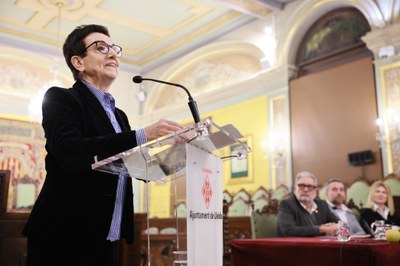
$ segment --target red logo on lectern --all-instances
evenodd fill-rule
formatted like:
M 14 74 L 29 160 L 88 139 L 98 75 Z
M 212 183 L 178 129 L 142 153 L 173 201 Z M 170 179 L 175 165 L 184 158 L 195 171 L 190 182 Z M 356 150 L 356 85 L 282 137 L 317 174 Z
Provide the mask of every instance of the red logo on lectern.
M 208 210 L 211 201 L 212 195 L 212 189 L 210 181 L 208 175 L 207 175 L 205 179 L 205 181 L 203 185 L 202 190 L 203 198 L 207 208 Z

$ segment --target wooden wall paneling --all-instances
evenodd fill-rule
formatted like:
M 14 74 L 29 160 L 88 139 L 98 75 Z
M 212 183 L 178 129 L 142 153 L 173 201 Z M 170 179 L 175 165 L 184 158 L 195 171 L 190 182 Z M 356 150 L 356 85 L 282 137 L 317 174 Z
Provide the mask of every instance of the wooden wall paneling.
M 377 117 L 377 112 L 373 66 L 371 57 L 366 57 L 348 63 L 290 81 L 292 157 L 293 161 L 293 174 L 305 170 L 314 173 L 321 184 L 333 177 L 337 177 L 348 183 L 360 176 L 362 172 L 360 167 L 350 165 L 347 158 L 349 153 L 365 150 L 372 150 L 375 158 L 374 163 L 364 166 L 367 179 L 379 179 L 382 175 L 382 167 L 379 144 L 375 139 L 376 133 L 375 121 Z

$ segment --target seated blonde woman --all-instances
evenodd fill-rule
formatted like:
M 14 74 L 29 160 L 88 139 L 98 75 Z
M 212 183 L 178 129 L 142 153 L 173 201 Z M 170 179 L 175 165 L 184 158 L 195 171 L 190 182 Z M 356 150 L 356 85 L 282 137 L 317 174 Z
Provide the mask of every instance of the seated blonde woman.
M 367 201 L 365 208 L 361 209 L 360 216 L 360 223 L 363 227 L 366 232 L 371 232 L 370 225 L 375 221 L 380 220 L 384 220 L 385 224 L 400 225 L 400 219 L 395 215 L 395 211 L 393 198 L 391 194 L 390 189 L 384 182 L 380 181 L 376 181 L 371 185 Z

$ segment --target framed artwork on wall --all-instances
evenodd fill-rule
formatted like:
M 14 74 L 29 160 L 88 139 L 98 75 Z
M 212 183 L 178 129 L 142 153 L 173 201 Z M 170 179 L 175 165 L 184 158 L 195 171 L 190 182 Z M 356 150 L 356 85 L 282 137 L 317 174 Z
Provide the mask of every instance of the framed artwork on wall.
M 44 181 L 45 173 L 44 161 L 45 153 L 44 144 L 45 146 L 44 134 L 40 124 L 28 121 L 0 118 L 0 171 L 2 174 L 2 185 L 1 189 L 2 193 L 2 216 L 12 217 L 22 214 L 29 214 L 30 211 L 40 191 Z
M 229 184 L 248 183 L 253 182 L 253 157 L 252 152 L 248 153 L 245 158 L 239 158 L 235 157 L 238 151 L 242 147 L 234 144 L 229 147 L 229 152 L 230 156 L 232 156 L 229 162 L 230 166 L 230 177 L 228 183 Z M 246 144 L 252 149 L 252 138 L 250 134 L 240 139 L 240 141 Z

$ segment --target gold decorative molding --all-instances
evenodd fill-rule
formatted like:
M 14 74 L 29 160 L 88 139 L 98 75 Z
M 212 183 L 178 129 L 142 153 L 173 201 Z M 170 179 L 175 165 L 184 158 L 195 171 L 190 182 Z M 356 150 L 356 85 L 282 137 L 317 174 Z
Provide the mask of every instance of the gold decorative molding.
M 380 96 L 381 94 L 379 106 L 381 110 L 385 113 L 386 109 L 390 109 L 398 112 L 400 104 L 400 62 L 396 62 L 391 64 L 383 66 L 379 69 L 380 77 Z M 392 137 L 394 133 L 387 129 L 386 134 L 386 141 L 383 145 L 383 150 L 384 154 L 383 158 L 386 158 L 387 173 L 391 173 L 400 174 L 400 139 L 392 140 Z M 386 123 L 383 127 L 390 128 Z M 400 117 L 400 113 L 396 113 L 397 117 Z
M 270 127 L 269 134 L 269 144 L 271 171 L 271 187 L 275 188 L 283 184 L 289 187 L 288 168 L 289 152 L 287 147 L 288 147 L 289 140 L 287 139 L 289 135 L 288 123 L 287 119 L 288 115 L 287 104 L 286 106 L 287 96 L 285 95 L 277 95 L 269 98 L 269 107 L 270 119 L 269 123 Z
M 223 2 L 233 9 L 243 13 L 247 14 L 261 18 L 263 18 L 270 14 L 276 10 L 280 9 L 278 8 L 273 8 L 269 6 L 261 1 L 253 0 L 221 0 L 219 1 Z

